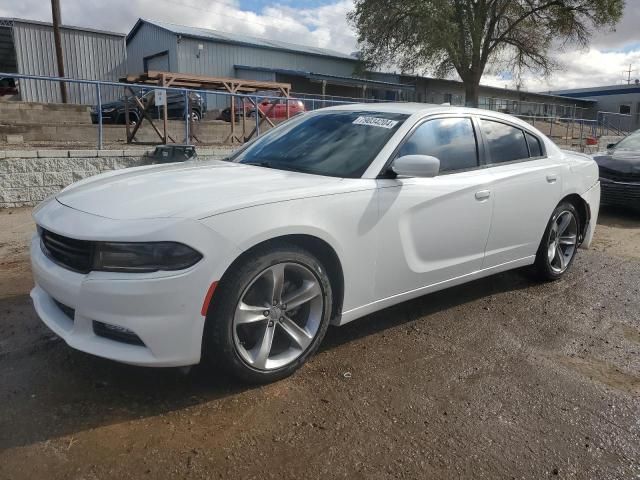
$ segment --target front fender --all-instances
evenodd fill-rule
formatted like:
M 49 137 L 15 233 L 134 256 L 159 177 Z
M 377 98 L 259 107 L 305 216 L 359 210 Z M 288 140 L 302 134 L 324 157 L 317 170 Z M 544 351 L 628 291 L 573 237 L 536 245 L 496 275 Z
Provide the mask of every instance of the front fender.
M 333 248 L 337 255 L 343 269 L 345 289 L 343 309 L 350 309 L 372 301 L 378 240 L 375 227 L 378 221 L 378 207 L 374 189 L 348 193 L 280 202 L 247 208 L 213 216 L 200 221 L 230 240 L 240 251 L 246 251 L 263 242 L 289 235 L 306 235 L 318 238 Z M 232 260 L 224 267 L 229 267 Z

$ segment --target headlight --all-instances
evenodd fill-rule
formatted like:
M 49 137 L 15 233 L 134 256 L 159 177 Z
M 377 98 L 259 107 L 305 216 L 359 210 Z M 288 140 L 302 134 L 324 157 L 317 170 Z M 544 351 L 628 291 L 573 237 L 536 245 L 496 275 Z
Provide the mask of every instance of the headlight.
M 150 272 L 161 270 L 170 271 L 186 269 L 199 261 L 203 257 L 200 253 L 183 244 L 175 242 L 123 243 L 118 242 L 97 242 L 95 246 L 93 270 L 117 272 L 133 272 L 137 273 Z

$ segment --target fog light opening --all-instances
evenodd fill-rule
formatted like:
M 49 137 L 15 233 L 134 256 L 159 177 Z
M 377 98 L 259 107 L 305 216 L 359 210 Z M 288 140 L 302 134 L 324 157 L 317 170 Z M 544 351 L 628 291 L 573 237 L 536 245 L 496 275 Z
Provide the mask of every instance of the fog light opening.
M 124 327 L 118 326 L 97 321 L 93 321 L 93 327 L 94 333 L 98 336 L 123 343 L 131 344 L 132 345 L 145 346 L 142 340 L 132 331 Z

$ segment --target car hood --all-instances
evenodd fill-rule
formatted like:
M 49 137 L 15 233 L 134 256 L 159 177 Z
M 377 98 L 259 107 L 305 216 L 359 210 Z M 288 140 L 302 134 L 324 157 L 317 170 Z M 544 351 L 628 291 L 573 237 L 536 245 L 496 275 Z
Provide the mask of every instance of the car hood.
M 170 217 L 203 218 L 225 212 L 257 205 L 359 189 L 357 181 L 266 168 L 223 161 L 189 161 L 184 163 L 147 166 L 114 171 L 92 177 L 72 185 L 56 195 L 56 199 L 64 205 L 88 213 L 114 219 L 137 219 Z
M 613 153 L 604 152 L 595 154 L 593 158 L 599 166 L 609 170 L 625 174 L 632 173 L 640 174 L 640 152 L 628 151 L 615 151 L 614 149 Z

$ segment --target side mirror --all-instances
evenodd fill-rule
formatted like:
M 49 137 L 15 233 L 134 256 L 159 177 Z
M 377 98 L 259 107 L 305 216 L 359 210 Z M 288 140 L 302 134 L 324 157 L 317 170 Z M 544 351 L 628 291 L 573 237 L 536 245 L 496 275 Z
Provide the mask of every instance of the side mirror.
M 607 144 L 606 148 L 607 150 L 611 150 L 614 149 L 617 144 L 618 143 L 611 143 Z
M 440 168 L 440 160 L 436 157 L 425 155 L 406 155 L 395 159 L 391 167 L 394 173 L 400 176 L 429 178 L 437 176 Z

